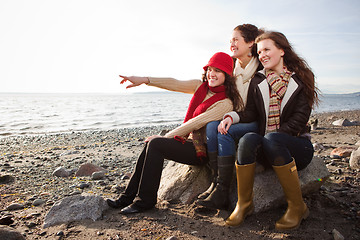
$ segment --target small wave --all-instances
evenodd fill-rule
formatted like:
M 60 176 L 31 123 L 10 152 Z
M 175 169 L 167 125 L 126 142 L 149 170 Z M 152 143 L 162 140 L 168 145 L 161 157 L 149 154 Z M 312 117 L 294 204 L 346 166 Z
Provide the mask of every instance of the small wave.
M 58 117 L 61 115 L 56 114 L 53 114 L 49 115 L 42 115 L 42 117 L 47 118 L 51 118 Z
M 9 136 L 13 134 L 14 133 L 7 132 L 3 132 L 5 133 L 0 133 L 0 136 Z
M 102 116 L 113 116 L 117 114 L 114 112 L 109 112 L 111 113 L 107 113 Z

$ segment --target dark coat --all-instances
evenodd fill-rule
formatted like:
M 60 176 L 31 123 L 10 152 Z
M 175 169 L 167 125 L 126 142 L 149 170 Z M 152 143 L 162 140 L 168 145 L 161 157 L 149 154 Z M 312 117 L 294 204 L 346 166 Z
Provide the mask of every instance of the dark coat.
M 282 100 L 281 104 L 280 127 L 277 131 L 286 133 L 292 136 L 299 136 L 310 131 L 307 125 L 312 109 L 308 102 L 302 81 L 294 74 L 290 78 L 287 90 Z M 259 134 L 264 135 L 265 133 L 269 108 L 270 93 L 268 84 L 263 70 L 258 72 L 257 72 L 251 81 L 248 92 L 247 104 L 245 110 L 238 113 L 241 122 L 250 122 L 257 121 L 259 125 Z

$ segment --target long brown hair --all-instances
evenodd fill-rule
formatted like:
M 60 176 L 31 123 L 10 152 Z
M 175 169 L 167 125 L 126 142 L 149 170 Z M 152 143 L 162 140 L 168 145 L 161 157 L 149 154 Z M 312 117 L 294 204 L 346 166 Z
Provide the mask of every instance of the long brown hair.
M 242 98 L 241 98 L 236 85 L 236 78 L 233 76 L 231 76 L 225 72 L 219 69 L 219 70 L 225 74 L 225 79 L 224 83 L 226 96 L 232 101 L 234 110 L 236 110 L 238 111 L 243 109 L 244 108 L 244 104 Z M 205 71 L 202 77 L 203 82 L 204 81 L 207 81 L 206 75 L 206 71 Z
M 265 32 L 256 38 L 255 43 L 258 43 L 263 40 L 267 39 L 271 39 L 274 43 L 277 48 L 283 50 L 284 54 L 283 58 L 284 64 L 287 68 L 289 70 L 296 73 L 304 84 L 305 86 L 305 92 L 308 100 L 308 104 L 312 107 L 319 104 L 319 91 L 315 84 L 315 76 L 311 69 L 305 60 L 296 54 L 289 42 L 285 36 L 285 35 L 279 32 L 267 31 L 269 32 Z

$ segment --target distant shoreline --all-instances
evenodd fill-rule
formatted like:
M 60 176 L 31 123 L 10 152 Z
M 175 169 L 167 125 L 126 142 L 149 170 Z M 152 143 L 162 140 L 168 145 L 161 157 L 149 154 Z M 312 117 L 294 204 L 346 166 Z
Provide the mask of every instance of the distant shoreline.
M 28 134 L 0 135 L 0 155 L 1 153 L 1 143 L 17 139 L 26 140 L 26 138 L 28 142 L 31 142 L 38 138 L 52 139 L 56 139 L 56 137 L 64 137 L 77 138 L 78 135 L 88 136 L 90 140 L 96 136 L 104 136 L 109 135 L 114 136 L 118 136 L 119 140 L 123 136 L 129 136 L 133 138 L 142 138 L 160 133 L 164 128 L 169 130 L 173 129 L 181 124 L 181 123 L 178 124 L 161 124 L 144 126 L 134 127 L 126 127 L 109 129 L 99 130 L 86 130 L 74 131 L 54 132 L 40 133 Z M 327 121 L 333 121 L 340 119 L 342 115 L 351 116 L 355 119 L 347 119 L 353 121 L 360 121 L 360 118 L 356 118 L 360 113 L 360 109 L 355 110 L 350 110 L 327 112 L 313 112 L 309 118 L 318 118 L 327 119 Z M 85 145 L 86 138 L 84 143 Z M 327 124 L 331 124 L 330 122 Z M 48 141 L 50 142 L 54 140 Z

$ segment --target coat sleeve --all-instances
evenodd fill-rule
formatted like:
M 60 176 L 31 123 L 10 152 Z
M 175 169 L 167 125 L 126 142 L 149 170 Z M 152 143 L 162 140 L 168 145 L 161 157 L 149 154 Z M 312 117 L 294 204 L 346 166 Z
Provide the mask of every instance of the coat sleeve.
M 292 105 L 287 107 L 286 112 L 284 108 L 284 110 L 285 116 L 281 116 L 284 120 L 281 124 L 280 129 L 277 131 L 287 133 L 293 136 L 297 136 L 301 133 L 302 133 L 304 128 L 305 128 L 310 116 L 311 112 L 311 107 L 308 103 L 304 90 L 301 90 L 295 97 L 297 98 L 292 100 L 293 104 Z
M 257 84 L 256 82 L 252 80 L 249 87 L 247 99 L 247 102 L 244 110 L 238 113 L 239 118 L 239 122 L 250 122 L 257 121 L 259 117 L 259 110 L 257 104 L 259 101 L 258 97 L 260 93 L 258 93 Z

